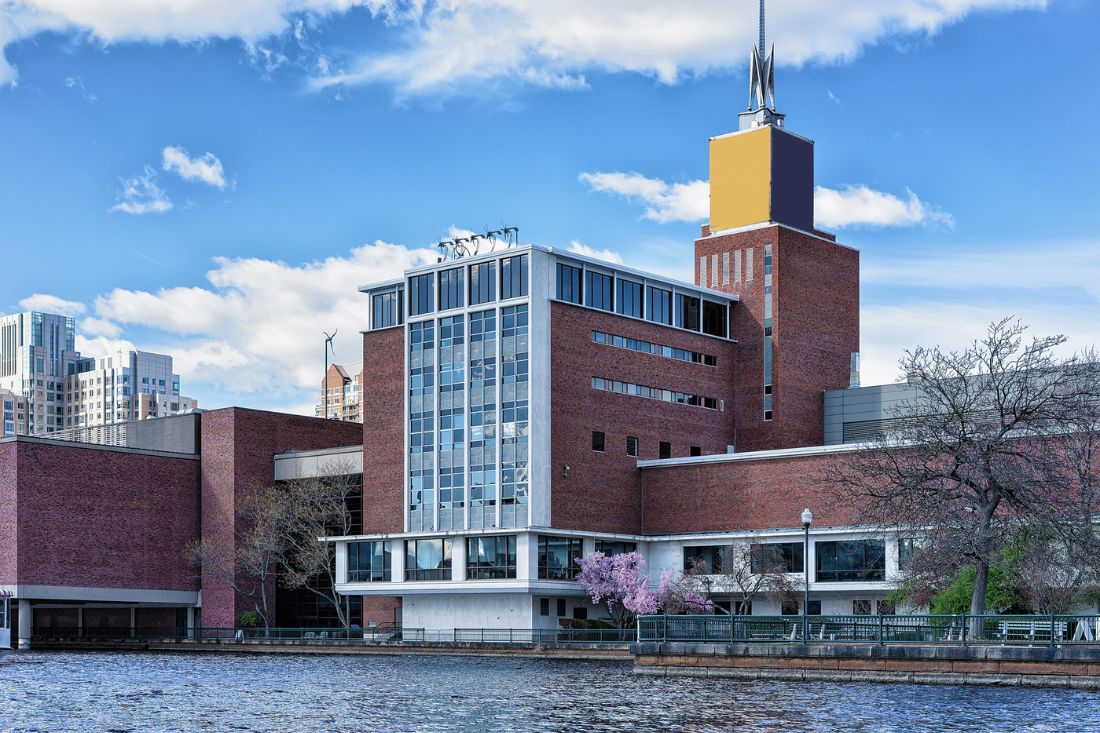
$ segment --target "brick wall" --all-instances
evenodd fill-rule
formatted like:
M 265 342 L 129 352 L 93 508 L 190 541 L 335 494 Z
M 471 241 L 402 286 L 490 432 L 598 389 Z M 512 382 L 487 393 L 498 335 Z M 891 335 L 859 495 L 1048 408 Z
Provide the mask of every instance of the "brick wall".
M 18 550 L 17 537 L 17 472 L 16 474 L 18 444 L 14 441 L 0 443 L 0 584 L 15 584 L 17 580 L 17 554 Z
M 735 344 L 568 304 L 555 302 L 551 304 L 552 456 L 552 492 L 551 523 L 554 527 L 601 531 L 636 532 L 640 526 L 640 507 L 635 461 L 626 451 L 626 436 L 639 437 L 640 459 L 658 459 L 659 441 L 670 441 L 673 456 L 687 456 L 691 446 L 699 446 L 705 454 L 725 453 L 734 431 L 733 393 Z M 596 376 L 656 387 L 667 388 L 724 400 L 724 412 L 592 389 L 592 378 Z M 593 343 L 593 330 L 716 355 L 718 365 L 713 367 Z M 592 451 L 592 431 L 605 432 L 605 453 Z M 571 467 L 568 478 L 563 476 L 564 465 Z
M 258 485 L 270 484 L 274 479 L 274 454 L 294 450 L 312 450 L 357 444 L 362 436 L 362 425 L 241 408 L 228 408 L 203 413 L 201 426 L 202 462 L 202 533 L 204 538 L 227 548 L 233 547 L 238 500 L 242 493 Z M 209 573 L 202 578 L 203 626 L 234 626 L 241 612 L 253 606 L 246 598 L 234 598 L 234 592 L 226 583 Z M 269 598 L 274 599 L 273 586 Z
M 403 327 L 363 333 L 364 384 L 361 400 L 363 415 L 361 439 L 363 443 L 363 521 L 364 533 L 401 532 L 404 528 L 404 377 L 405 352 Z
M 832 462 L 846 459 L 843 454 L 674 466 L 641 469 L 645 534 L 744 530 L 801 527 L 800 515 L 805 506 L 813 509 L 815 526 L 824 527 L 858 523 L 859 519 L 854 506 L 838 497 L 825 479 L 825 471 Z
M 365 629 L 373 622 L 377 624 L 393 623 L 395 619 L 395 610 L 402 607 L 402 597 L 394 596 L 363 596 L 363 611 L 362 625 Z
M 196 579 L 184 556 L 184 547 L 196 536 L 198 511 L 196 486 L 197 462 L 193 459 L 157 456 L 69 444 L 22 441 L 5 445 L 8 454 L 1 459 L 7 468 L 17 464 L 10 457 L 16 453 L 18 470 L 18 583 L 37 585 L 189 591 L 197 590 Z M 5 502 L 5 514 L 16 504 Z
M 710 283 L 709 270 L 706 285 L 738 295 L 741 301 L 734 309 L 734 335 L 738 340 L 736 380 L 737 452 L 819 445 L 823 443 L 823 391 L 848 387 L 850 354 L 859 351 L 859 254 L 854 250 L 785 227 L 773 226 L 695 241 L 696 281 L 700 283 L 699 258 L 717 255 L 721 266 L 723 253 L 731 253 L 730 283 Z M 765 422 L 763 409 L 764 273 L 764 246 L 773 246 L 773 420 Z M 740 250 L 744 264 L 740 283 L 734 279 L 733 255 Z M 753 253 L 753 279 L 747 280 L 747 250 Z

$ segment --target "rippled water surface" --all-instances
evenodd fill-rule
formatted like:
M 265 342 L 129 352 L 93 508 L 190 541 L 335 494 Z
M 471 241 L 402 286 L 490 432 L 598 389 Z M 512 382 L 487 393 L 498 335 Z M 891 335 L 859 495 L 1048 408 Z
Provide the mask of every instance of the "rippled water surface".
M 642 677 L 633 675 L 628 663 L 523 660 L 477 657 L 254 655 L 122 653 L 77 654 L 29 653 L 0 660 L 0 731 L 456 731 L 1049 731 L 1100 732 L 1100 694 L 1074 691 L 894 685 L 739 682 L 715 679 Z

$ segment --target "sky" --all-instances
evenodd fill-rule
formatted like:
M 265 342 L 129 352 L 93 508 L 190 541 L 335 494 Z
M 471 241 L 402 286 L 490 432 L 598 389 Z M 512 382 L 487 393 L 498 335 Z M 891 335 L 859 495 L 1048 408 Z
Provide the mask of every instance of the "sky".
M 0 0 L 0 312 L 39 309 L 77 316 L 79 349 L 90 355 L 135 347 L 174 355 L 185 393 L 207 407 L 239 405 L 312 414 L 322 373 L 322 332 L 337 329 L 336 361 L 360 362 L 366 303 L 356 286 L 398 276 L 403 268 L 434 259 L 433 245 L 454 231 L 519 226 L 521 241 L 573 249 L 691 281 L 693 242 L 707 213 L 707 138 L 734 130 L 748 96 L 747 57 L 756 35 L 756 0 L 184 0 Z M 1064 333 L 1071 351 L 1100 342 L 1100 166 L 1099 3 L 1088 0 L 772 0 L 768 9 L 769 40 L 777 56 L 777 101 L 790 130 L 816 140 L 817 224 L 861 251 L 861 347 L 864 385 L 893 381 L 904 349 L 922 345 L 962 348 L 993 320 L 1015 315 L 1041 334 Z

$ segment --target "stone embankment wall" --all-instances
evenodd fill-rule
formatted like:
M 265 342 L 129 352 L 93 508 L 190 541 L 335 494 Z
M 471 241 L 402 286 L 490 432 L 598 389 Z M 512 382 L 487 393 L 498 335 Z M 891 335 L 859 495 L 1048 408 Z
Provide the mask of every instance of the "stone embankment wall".
M 654 643 L 632 645 L 636 673 L 652 675 L 680 675 L 745 679 L 771 679 L 795 681 L 873 681 L 894 683 L 973 684 L 1012 686 L 1062 687 L 1100 690 L 1100 647 L 996 646 L 976 646 L 964 647 L 855 644 L 847 645 L 802 645 Z

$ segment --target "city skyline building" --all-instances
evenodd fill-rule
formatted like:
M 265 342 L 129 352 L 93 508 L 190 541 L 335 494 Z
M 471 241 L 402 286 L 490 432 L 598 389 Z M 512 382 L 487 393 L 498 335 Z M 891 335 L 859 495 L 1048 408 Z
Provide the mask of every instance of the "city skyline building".
M 198 401 L 180 394 L 180 376 L 174 373 L 172 356 L 139 350 L 121 351 L 103 356 L 85 356 L 75 349 L 76 323 L 72 317 L 36 311 L 0 316 L 0 390 L 12 394 L 4 399 L 2 435 L 15 434 L 50 435 L 73 429 L 95 428 L 190 411 L 198 406 Z
M 362 423 L 361 400 L 363 381 L 363 363 L 345 365 L 333 363 L 329 365 L 327 376 L 320 381 L 320 398 L 314 410 L 315 416 L 348 422 Z M 323 414 L 326 403 L 328 407 L 328 415 Z

